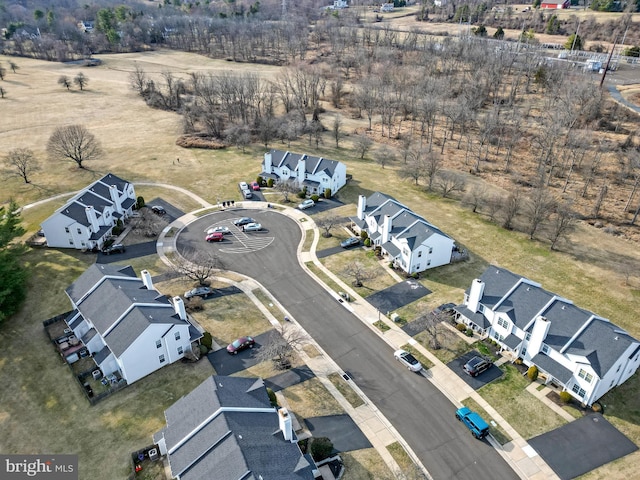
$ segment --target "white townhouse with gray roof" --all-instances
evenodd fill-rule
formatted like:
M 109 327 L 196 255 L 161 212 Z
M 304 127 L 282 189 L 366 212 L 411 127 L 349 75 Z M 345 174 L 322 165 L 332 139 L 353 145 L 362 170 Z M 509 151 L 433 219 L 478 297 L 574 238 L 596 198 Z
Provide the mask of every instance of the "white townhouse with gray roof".
M 359 195 L 356 217 L 350 217 L 353 227 L 356 232 L 366 231 L 373 245 L 380 246 L 383 252 L 391 258 L 394 264 L 409 274 L 423 271 L 450 263 L 455 246 L 454 240 L 422 217 L 416 214 L 392 197 L 378 191 L 367 197 Z
M 66 291 L 74 310 L 66 319 L 67 325 L 88 349 L 96 365 L 104 375 L 117 374 L 130 384 L 163 367 L 181 359 L 203 335 L 203 330 L 187 316 L 183 301 L 179 296 L 171 299 L 155 290 L 149 271 L 143 270 L 139 279 L 130 265 L 125 267 L 109 264 L 93 264 Z
M 110 236 L 118 220 L 124 221 L 131 216 L 136 200 L 135 190 L 132 184 L 114 175 L 109 173 L 78 193 L 62 207 L 57 210 L 41 224 L 48 246 L 52 247 L 82 249 L 101 249 L 105 242 Z
M 556 384 L 586 405 L 591 405 L 611 389 L 623 383 L 635 373 L 640 363 L 640 342 L 616 325 L 596 314 L 578 307 L 570 301 L 544 289 L 539 284 L 499 267 L 490 265 L 465 293 L 463 304 L 455 307 L 457 319 L 480 333 L 493 339 L 514 359 L 521 358 L 527 366 L 535 365 L 546 378 L 546 382 Z
M 316 466 L 310 455 L 303 455 L 297 444 L 297 439 L 293 431 L 291 414 L 284 408 L 277 409 L 271 405 L 264 382 L 261 378 L 212 376 L 176 402 L 165 411 L 166 427 L 152 436 L 162 455 L 166 455 L 171 469 L 171 476 L 178 480 L 200 480 L 205 479 L 228 480 L 248 479 L 313 480 L 317 471 Z
M 301 189 L 306 186 L 308 194 L 323 194 L 327 188 L 331 190 L 332 196 L 346 184 L 346 165 L 338 161 L 301 154 L 292 153 L 287 151 L 272 150 L 264 154 L 260 176 L 267 179 L 272 178 L 276 183 L 292 181 Z

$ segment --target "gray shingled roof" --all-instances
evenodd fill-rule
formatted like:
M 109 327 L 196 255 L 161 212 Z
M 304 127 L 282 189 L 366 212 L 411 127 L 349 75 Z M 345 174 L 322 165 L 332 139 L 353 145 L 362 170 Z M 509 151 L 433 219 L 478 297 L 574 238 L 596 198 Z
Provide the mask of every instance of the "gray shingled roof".
M 551 375 L 565 385 L 572 377 L 572 372 L 568 369 L 548 356 L 542 353 L 538 353 L 532 358 L 532 362 L 541 370 Z
M 173 476 L 180 474 L 182 480 L 199 480 L 213 477 L 217 480 L 236 480 L 240 478 L 289 479 L 294 480 L 313 479 L 313 465 L 303 457 L 297 445 L 284 440 L 279 429 L 278 415 L 270 405 L 264 382 L 260 379 L 214 376 L 209 378 L 166 410 L 167 427 L 153 436 L 156 443 L 164 436 L 168 450 L 177 446 L 169 456 Z M 267 408 L 271 410 L 266 412 L 236 411 L 220 411 L 216 416 L 212 417 L 221 407 Z
M 123 193 L 125 189 L 129 182 L 128 182 L 117 176 L 111 173 L 108 173 L 98 181 L 105 184 L 109 186 L 111 185 L 115 185 L 117 189 L 120 193 Z
M 394 244 L 390 241 L 388 241 L 381 246 L 381 248 L 394 258 L 395 258 L 401 253 L 399 248 Z
M 597 373 L 600 378 L 604 377 L 620 357 L 636 340 L 618 327 L 610 322 L 600 319 L 594 319 L 585 330 L 580 333 L 571 343 L 565 354 L 576 355 L 585 355 L 589 360 L 593 369 Z
M 380 192 L 375 192 L 369 196 L 366 200 L 366 204 L 365 213 L 369 213 L 375 210 L 380 206 L 389 200 L 397 201 L 392 197 L 388 195 L 384 194 Z
M 326 159 L 321 157 L 306 156 L 306 169 L 307 173 L 316 174 L 320 172 L 324 172 L 329 178 L 332 178 L 339 163 L 338 161 Z
M 503 298 L 506 293 L 522 278 L 505 269 L 492 265 L 490 265 L 483 273 L 479 279 L 485 283 L 483 298 L 482 296 L 481 303 L 486 306 L 492 308 L 499 300 Z M 467 289 L 466 294 L 470 293 Z
M 92 205 L 97 212 L 103 212 L 106 206 L 113 206 L 113 202 L 110 197 L 104 198 L 97 195 L 90 191 L 84 191 L 80 196 L 76 197 L 76 201 L 86 207 Z M 100 215 L 100 213 L 97 214 Z
M 560 300 L 556 300 L 545 310 L 541 314 L 551 323 L 545 341 L 546 344 L 558 350 L 562 349 L 567 343 L 586 323 L 594 314 L 578 307 L 574 305 Z
M 509 313 L 511 318 L 520 329 L 525 329 L 540 313 L 543 307 L 553 298 L 552 294 L 538 287 L 525 283 L 520 283 L 498 307 L 498 311 L 503 311 Z
M 124 267 L 112 264 L 92 264 L 75 282 L 66 289 L 66 293 L 75 305 L 92 287 L 94 287 L 105 275 L 110 275 L 136 278 L 136 274 L 131 266 Z
M 60 213 L 80 224 L 89 227 L 90 223 L 87 218 L 86 211 L 86 207 L 75 201 L 66 205 L 66 207 Z
M 482 313 L 478 312 L 474 312 L 470 310 L 463 304 L 454 307 L 454 310 L 462 315 L 469 320 L 483 329 L 490 327 L 490 322 L 486 319 Z
M 450 239 L 449 236 L 443 233 L 443 232 L 424 221 L 421 220 L 416 222 L 395 237 L 399 239 L 413 239 L 414 245 L 421 245 L 433 235 L 440 235 Z

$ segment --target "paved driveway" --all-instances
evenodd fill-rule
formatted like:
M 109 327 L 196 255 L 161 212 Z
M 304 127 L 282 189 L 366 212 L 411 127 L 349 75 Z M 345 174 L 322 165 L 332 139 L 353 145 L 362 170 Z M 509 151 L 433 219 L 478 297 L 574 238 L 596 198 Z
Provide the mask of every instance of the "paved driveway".
M 268 340 L 272 330 L 254 337 L 256 344 L 253 349 L 247 349 L 235 355 L 231 355 L 227 353 L 225 345 L 219 350 L 208 353 L 207 358 L 218 375 L 230 375 L 246 369 L 259 363 L 255 357 L 254 352 L 258 351 L 263 344 Z
M 312 434 L 314 438 L 323 437 L 327 437 L 332 441 L 334 448 L 334 453 L 353 451 L 373 447 L 366 437 L 362 432 L 349 415 L 336 415 L 316 417 L 305 419 L 305 423 Z
M 316 376 L 312 370 L 305 366 L 306 367 L 293 368 L 275 376 L 269 378 L 265 380 L 265 385 L 270 388 L 275 392 L 279 391 L 291 386 L 298 384 Z
M 208 223 L 234 217 L 251 216 L 267 226 L 275 241 L 260 250 L 239 254 L 231 252 L 221 256 L 227 268 L 253 277 L 272 293 L 339 366 L 344 371 L 348 371 L 353 380 L 401 434 L 436 480 L 517 479 L 517 475 L 492 447 L 471 437 L 467 429 L 454 418 L 455 407 L 438 389 L 425 378 L 408 371 L 394 360 L 392 348 L 322 288 L 299 266 L 295 251 L 302 238 L 301 226 L 293 220 L 271 210 L 249 210 L 233 209 L 201 217 L 189 226 L 189 230 L 199 235 L 178 235 L 177 246 L 179 251 L 191 247 L 208 248 L 200 233 Z
M 154 254 L 157 254 L 156 244 L 156 240 L 132 245 L 126 245 L 126 250 L 122 253 L 115 253 L 110 255 L 106 255 L 101 252 L 99 252 L 96 259 L 96 263 L 106 264 Z
M 394 285 L 367 297 L 366 300 L 380 311 L 384 313 L 391 312 L 425 296 L 432 292 L 415 280 L 409 279 Z
M 639 448 L 612 425 L 600 414 L 591 414 L 552 431 L 529 440 L 529 444 L 533 447 L 562 480 L 575 478 L 596 468 L 635 451 Z
M 475 350 L 455 359 L 446 365 L 476 391 L 483 386 L 495 380 L 504 374 L 501 369 L 494 365 L 487 370 L 475 377 L 470 376 L 464 371 L 463 367 L 469 360 L 475 356 L 483 356 Z

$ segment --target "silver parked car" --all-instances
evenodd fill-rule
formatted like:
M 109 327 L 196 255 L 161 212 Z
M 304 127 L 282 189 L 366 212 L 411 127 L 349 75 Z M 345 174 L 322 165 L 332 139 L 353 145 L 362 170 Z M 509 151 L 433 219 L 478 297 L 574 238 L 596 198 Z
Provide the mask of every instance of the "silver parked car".
M 419 372 L 423 368 L 421 363 L 410 353 L 404 350 L 400 349 L 394 352 L 394 357 L 399 361 L 411 371 L 415 372 Z

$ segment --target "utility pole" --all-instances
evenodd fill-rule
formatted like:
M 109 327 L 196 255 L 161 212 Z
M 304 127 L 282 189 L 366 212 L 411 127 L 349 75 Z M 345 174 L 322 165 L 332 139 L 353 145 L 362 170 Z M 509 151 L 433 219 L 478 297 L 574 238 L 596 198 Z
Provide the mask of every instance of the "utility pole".
M 599 87 L 602 88 L 605 79 L 610 63 L 612 57 L 616 46 L 617 41 L 617 37 L 616 37 L 612 48 L 606 63 Z

